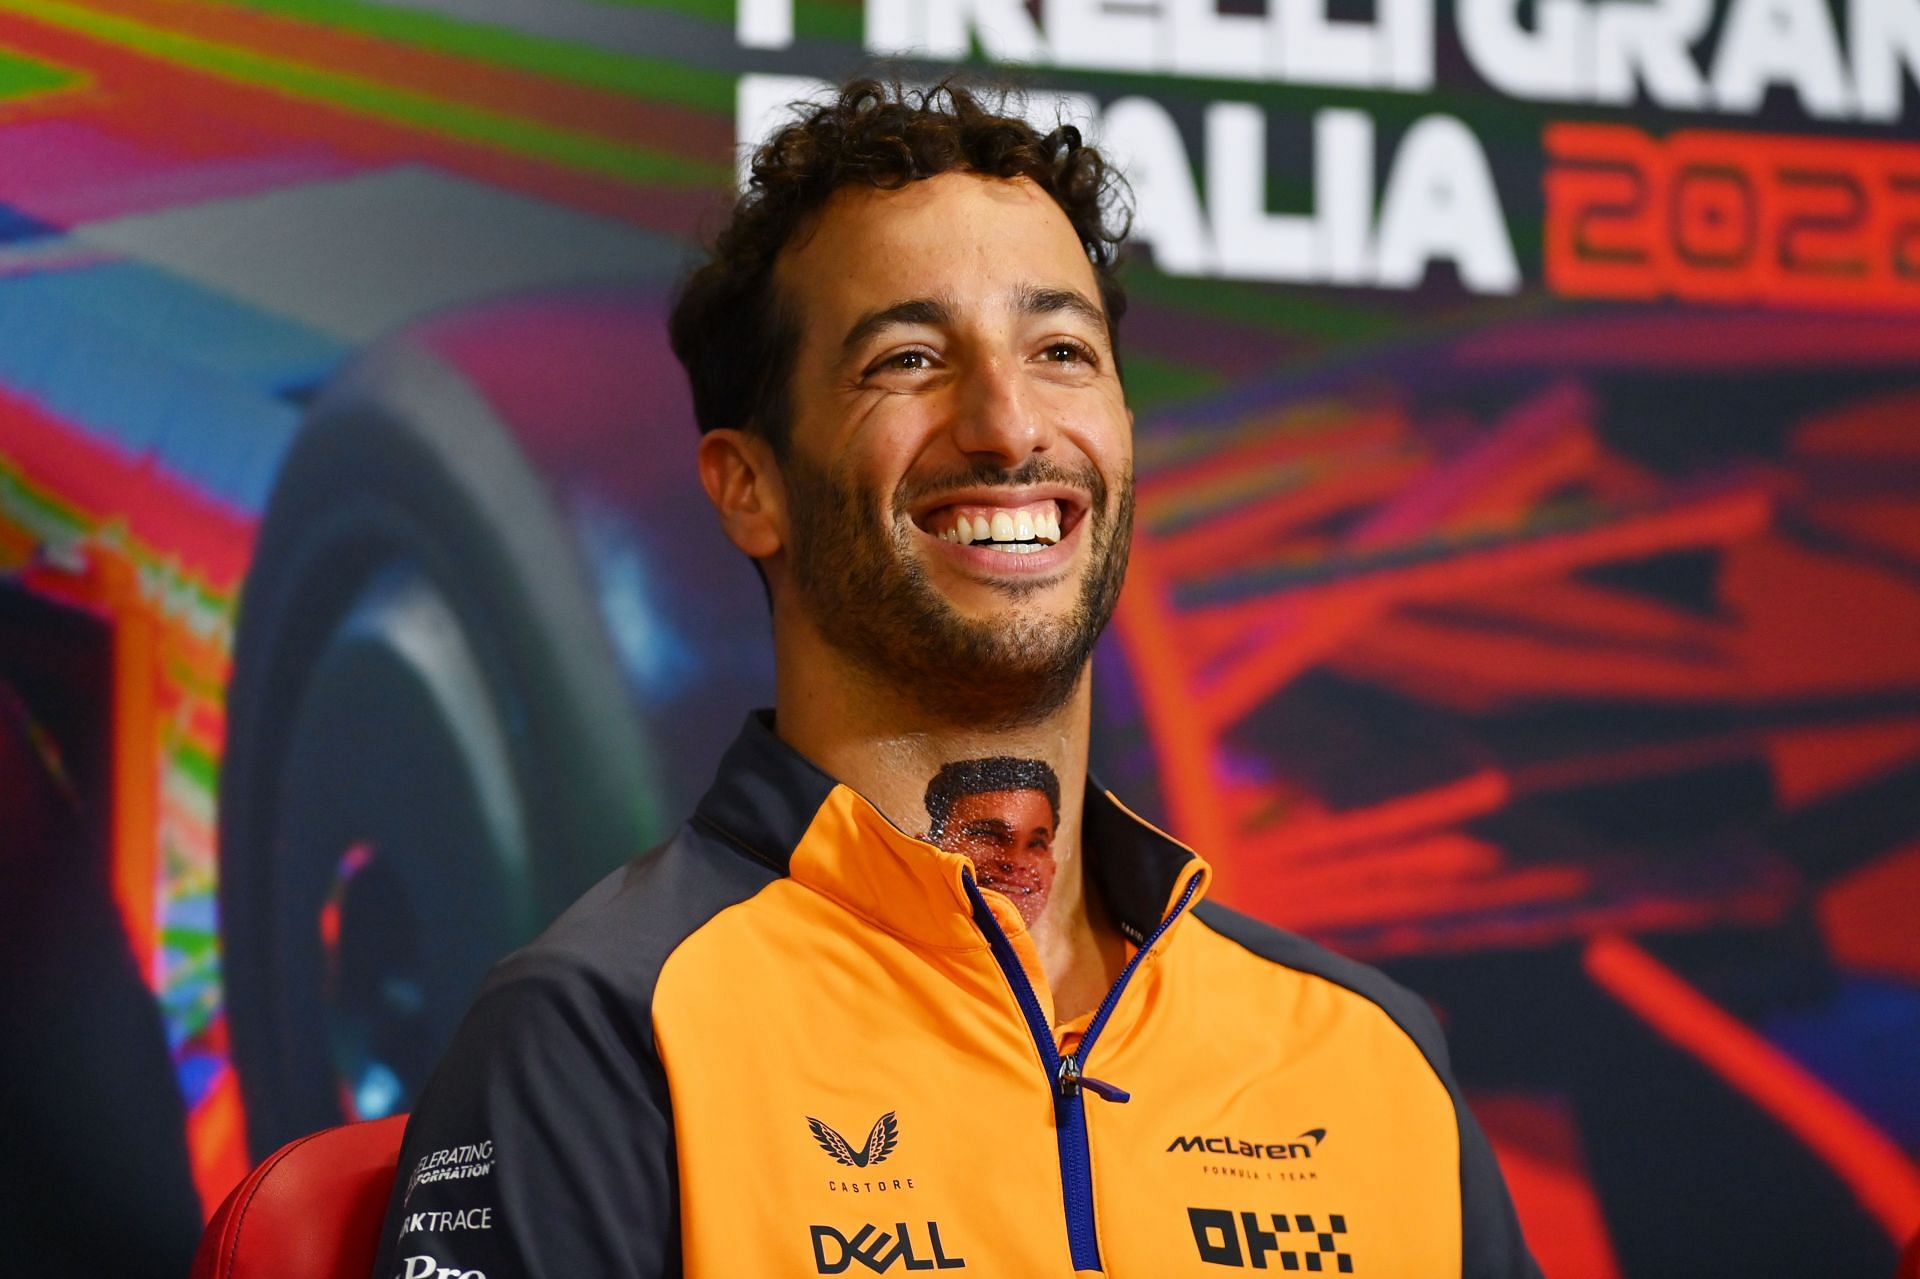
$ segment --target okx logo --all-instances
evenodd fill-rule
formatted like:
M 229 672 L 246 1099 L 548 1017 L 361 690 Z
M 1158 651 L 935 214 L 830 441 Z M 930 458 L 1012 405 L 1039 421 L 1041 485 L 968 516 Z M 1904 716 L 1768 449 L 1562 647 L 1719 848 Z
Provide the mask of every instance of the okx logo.
M 1289 1271 L 1355 1273 L 1351 1255 L 1339 1249 L 1348 1230 L 1344 1214 L 1330 1214 L 1324 1229 L 1316 1227 L 1312 1215 L 1265 1214 L 1217 1209 L 1189 1208 L 1190 1223 L 1202 1262 L 1229 1267 L 1268 1269 L 1268 1256 L 1277 1253 L 1280 1268 Z
M 861 1150 L 856 1150 L 835 1130 L 820 1120 L 809 1116 L 807 1122 L 816 1141 L 825 1152 L 841 1164 L 852 1167 L 864 1168 L 881 1163 L 892 1153 L 899 1140 L 899 1133 L 896 1112 L 888 1112 L 875 1121 Z
M 903 1260 L 908 1271 L 967 1268 L 965 1260 L 959 1257 L 948 1257 L 944 1252 L 937 1222 L 926 1223 L 927 1246 L 924 1253 L 916 1253 L 914 1241 L 907 1222 L 897 1222 L 892 1233 L 866 1223 L 850 1239 L 832 1226 L 814 1225 L 810 1227 L 813 1252 L 818 1273 L 823 1275 L 844 1274 L 855 1261 L 873 1273 L 885 1273 Z

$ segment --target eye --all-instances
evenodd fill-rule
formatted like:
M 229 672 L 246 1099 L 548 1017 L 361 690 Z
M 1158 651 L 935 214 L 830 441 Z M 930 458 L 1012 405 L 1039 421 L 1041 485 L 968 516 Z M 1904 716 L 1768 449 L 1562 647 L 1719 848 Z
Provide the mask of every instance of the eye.
M 1047 345 L 1042 352 L 1042 357 L 1045 362 L 1064 365 L 1082 364 L 1091 366 L 1097 362 L 1094 352 L 1083 343 L 1067 339 L 1057 339 Z
M 921 372 L 933 369 L 935 363 L 932 353 L 922 349 L 909 349 L 891 353 L 876 361 L 865 370 L 865 376 L 892 371 Z

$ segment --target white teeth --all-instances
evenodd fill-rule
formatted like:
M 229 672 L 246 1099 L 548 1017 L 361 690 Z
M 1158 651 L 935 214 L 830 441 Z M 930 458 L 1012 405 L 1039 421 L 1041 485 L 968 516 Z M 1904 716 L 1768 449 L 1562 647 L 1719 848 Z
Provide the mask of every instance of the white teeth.
M 964 514 L 956 516 L 952 526 L 939 535 L 942 539 L 963 545 L 979 543 L 992 545 L 1000 550 L 1031 551 L 1062 541 L 1061 517 L 1057 508 L 1034 511 L 1024 510 L 1013 512 L 999 511 L 992 514 L 970 517 Z

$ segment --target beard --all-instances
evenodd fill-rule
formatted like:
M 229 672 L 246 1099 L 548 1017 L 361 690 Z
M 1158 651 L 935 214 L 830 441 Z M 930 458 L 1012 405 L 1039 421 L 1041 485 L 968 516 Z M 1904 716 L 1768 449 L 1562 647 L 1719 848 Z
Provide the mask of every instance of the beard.
M 1070 469 L 1038 456 L 1011 470 L 982 465 L 911 483 L 904 479 L 892 495 L 890 527 L 878 494 L 862 491 L 846 473 L 794 456 L 785 459 L 793 524 L 792 566 L 799 597 L 825 639 L 931 717 L 949 724 L 1002 731 L 1040 721 L 1064 705 L 1079 685 L 1096 641 L 1113 613 L 1125 575 L 1133 516 L 1132 472 L 1122 472 L 1111 512 L 1107 483 L 1090 464 Z M 1091 551 L 1075 603 L 1061 616 L 1019 606 L 1052 582 L 1012 580 L 994 586 L 1014 606 L 1001 616 L 982 620 L 963 616 L 933 585 L 912 546 L 916 530 L 905 512 L 932 497 L 977 486 L 1017 486 L 1046 483 L 1069 484 L 1090 497 L 1085 523 Z

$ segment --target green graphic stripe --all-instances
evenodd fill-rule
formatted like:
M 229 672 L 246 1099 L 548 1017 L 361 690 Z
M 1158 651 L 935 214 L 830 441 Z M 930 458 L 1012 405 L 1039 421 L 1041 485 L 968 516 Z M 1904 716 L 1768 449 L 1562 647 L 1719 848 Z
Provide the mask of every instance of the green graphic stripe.
M 5 513 L 24 532 L 43 541 L 71 541 L 84 536 L 92 526 L 78 509 L 35 483 L 5 455 L 0 455 L 0 513 Z
M 1232 281 L 1169 276 L 1141 266 L 1129 270 L 1123 278 L 1129 294 L 1147 301 L 1219 317 L 1266 330 L 1342 341 L 1371 339 L 1398 330 L 1402 325 L 1389 308 L 1378 310 L 1336 300 L 1323 289 L 1308 295 L 1299 290 L 1290 291 Z
M 215 933 L 205 929 L 167 925 L 160 930 L 160 940 L 162 945 L 177 952 L 184 957 L 194 959 L 211 959 L 216 940 Z
M 226 0 L 248 9 L 307 21 L 420 48 L 553 77 L 580 84 L 731 117 L 734 107 L 734 75 L 669 61 L 614 53 L 416 10 L 398 9 L 356 0 Z M 717 38 L 732 39 L 730 30 L 716 34 Z M 731 22 L 731 0 L 726 0 L 729 26 Z
M 0 47 L 0 101 L 23 98 L 68 87 L 81 81 L 83 77 L 77 72 L 26 57 Z
M 720 185 L 732 180 L 726 165 L 695 162 L 433 98 L 349 76 L 301 65 L 47 0 L 7 0 L 16 11 L 195 70 L 372 115 L 407 126 L 542 159 L 625 181 L 680 186 Z
M 217 790 L 219 766 L 213 755 L 190 741 L 180 740 L 175 742 L 170 752 L 169 761 L 173 768 L 211 794 Z
M 1225 386 L 1223 378 L 1209 370 L 1160 358 L 1138 350 L 1125 353 L 1124 372 L 1127 402 L 1136 412 L 1147 413 L 1166 405 L 1196 398 Z

